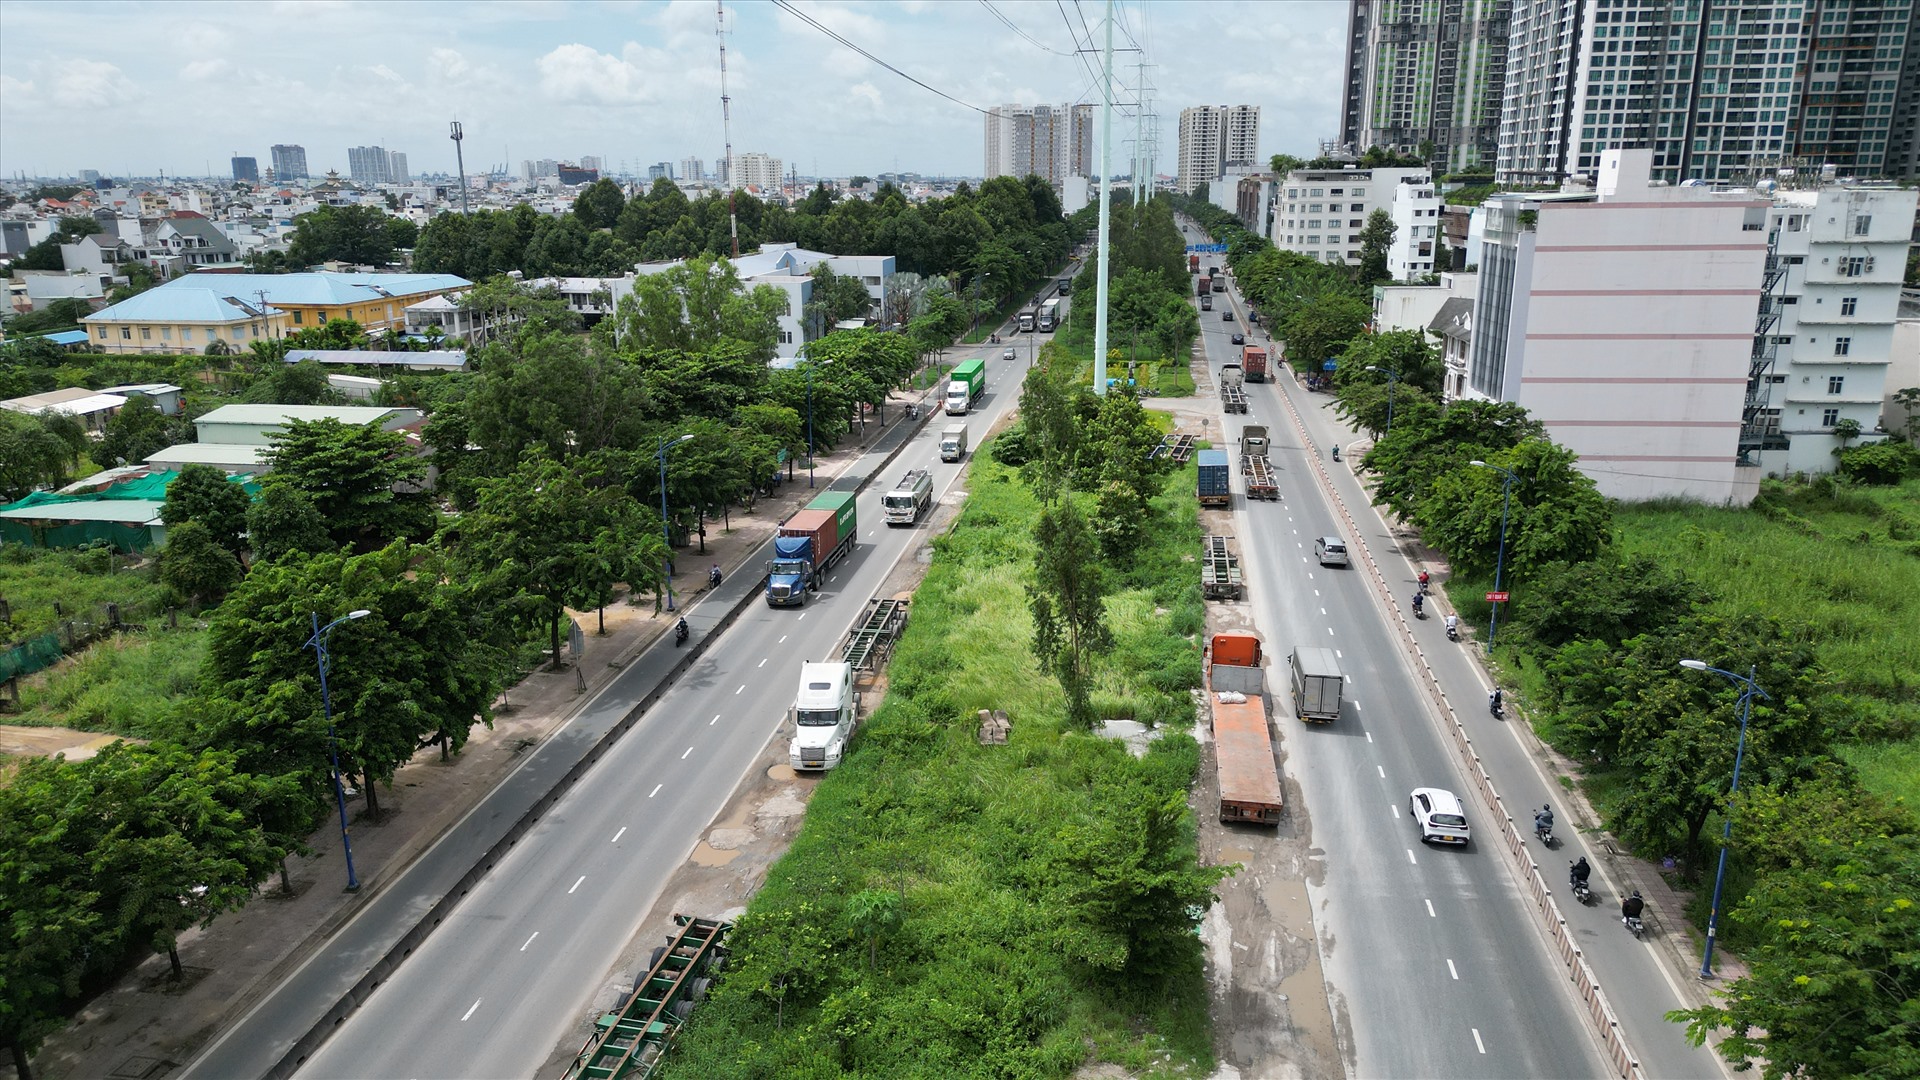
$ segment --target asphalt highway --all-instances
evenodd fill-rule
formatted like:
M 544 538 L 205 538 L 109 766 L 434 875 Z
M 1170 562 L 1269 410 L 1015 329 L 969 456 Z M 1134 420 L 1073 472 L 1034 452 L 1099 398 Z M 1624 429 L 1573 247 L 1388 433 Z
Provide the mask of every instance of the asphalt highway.
M 1356 552 L 1353 568 L 1322 568 L 1313 557 L 1313 538 L 1326 535 L 1365 540 L 1403 605 L 1416 589 L 1415 570 L 1371 508 L 1362 486 L 1346 464 L 1329 470 L 1365 535 L 1348 536 L 1313 467 L 1314 458 L 1348 436 L 1321 396 L 1283 381 L 1248 387 L 1250 413 L 1226 422 L 1230 439 L 1248 422 L 1268 426 L 1280 502 L 1248 501 L 1236 477 L 1237 536 L 1257 622 L 1267 644 L 1274 720 L 1311 821 L 1313 848 L 1324 853 L 1324 876 L 1310 888 L 1334 1010 L 1351 1032 L 1356 1075 L 1370 1077 L 1602 1076 L 1610 1073 L 1595 1036 L 1506 854 L 1409 664 L 1407 647 L 1366 580 Z M 1635 941 L 1617 922 L 1618 891 L 1595 870 L 1596 904 L 1584 909 L 1557 887 L 1557 897 L 1648 1075 L 1658 1077 L 1720 1077 L 1724 1072 L 1709 1050 L 1692 1048 L 1663 1013 L 1684 1003 L 1649 942 Z M 1304 724 L 1291 713 L 1285 656 L 1294 644 L 1335 648 L 1349 683 L 1343 717 L 1333 725 Z M 1481 709 L 1465 718 L 1478 750 L 1511 806 L 1538 806 L 1558 795 L 1517 738 Z M 1406 806 L 1411 788 L 1446 787 L 1461 796 L 1478 837 L 1465 850 L 1423 846 Z M 1441 618 L 1416 619 L 1414 632 L 1452 700 L 1472 709 L 1485 700 L 1487 684 L 1463 645 L 1447 642 Z M 1238 351 L 1227 334 L 1253 330 L 1252 344 L 1267 343 L 1263 329 L 1246 325 L 1244 301 L 1219 294 L 1235 311 L 1234 323 L 1203 311 L 1202 328 L 1212 370 Z M 1557 802 L 1562 844 L 1552 851 L 1534 850 L 1551 886 L 1563 884 L 1565 864 L 1587 852 Z M 1282 396 L 1291 395 L 1313 445 L 1303 445 Z
M 859 547 L 832 569 L 821 592 L 805 608 L 771 608 L 756 600 L 475 888 L 440 928 L 335 1031 L 297 1075 L 308 1077 L 530 1077 L 589 1003 L 673 869 L 683 862 L 772 739 L 784 748 L 784 721 L 801 661 L 828 659 L 895 563 L 923 538 L 927 526 L 889 527 L 882 520 L 880 497 L 910 467 L 931 469 L 937 498 L 949 492 L 963 467 L 938 461 L 938 432 L 957 417 L 923 414 L 908 444 L 858 499 Z M 679 655 L 664 638 L 533 755 L 531 760 L 197 1061 L 188 1076 L 261 1076 L 370 966 L 578 757 L 581 748 L 627 713 Z M 1020 340 L 1021 361 L 1001 361 L 1002 346 L 980 346 L 976 355 L 988 357 L 987 394 L 966 419 L 974 445 L 1018 399 L 1027 343 Z M 705 634 L 727 605 L 757 584 L 741 572 L 687 615 L 696 635 Z M 875 471 L 900 436 L 896 428 L 833 486 L 845 489 Z

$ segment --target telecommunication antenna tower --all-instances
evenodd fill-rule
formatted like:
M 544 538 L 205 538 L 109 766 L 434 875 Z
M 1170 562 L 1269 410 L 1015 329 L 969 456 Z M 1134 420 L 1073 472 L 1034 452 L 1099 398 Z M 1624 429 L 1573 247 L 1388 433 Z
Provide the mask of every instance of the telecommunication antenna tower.
M 468 201 L 467 182 L 465 177 L 462 145 L 463 139 L 463 130 L 460 122 L 455 121 L 450 124 L 450 137 L 456 147 L 456 157 L 463 216 L 468 213 Z
M 730 98 L 727 92 L 724 0 L 717 0 L 717 35 L 720 51 L 721 97 L 723 121 L 724 159 L 726 165 L 730 236 L 732 259 L 737 262 L 739 255 L 737 220 L 735 205 L 736 178 L 733 173 L 732 152 L 730 130 Z

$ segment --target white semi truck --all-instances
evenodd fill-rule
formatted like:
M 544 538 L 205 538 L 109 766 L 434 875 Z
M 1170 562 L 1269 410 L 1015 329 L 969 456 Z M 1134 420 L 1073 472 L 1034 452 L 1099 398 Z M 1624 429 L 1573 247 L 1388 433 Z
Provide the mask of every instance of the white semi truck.
M 827 770 L 839 765 L 858 720 L 859 695 L 853 691 L 853 673 L 850 665 L 843 662 L 803 662 L 795 702 L 790 714 L 795 730 L 789 747 L 789 763 L 796 772 Z

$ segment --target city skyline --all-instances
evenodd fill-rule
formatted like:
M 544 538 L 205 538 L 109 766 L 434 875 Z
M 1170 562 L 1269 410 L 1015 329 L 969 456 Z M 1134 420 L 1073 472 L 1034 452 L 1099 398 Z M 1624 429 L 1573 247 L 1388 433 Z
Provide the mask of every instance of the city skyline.
M 102 4 L 87 21 L 56 4 L 18 1 L 0 8 L 0 176 L 75 176 L 84 168 L 111 176 L 220 175 L 233 153 L 268 161 L 275 143 L 304 146 L 311 175 L 349 174 L 349 147 L 405 147 L 416 175 L 454 172 L 447 122 L 462 121 L 469 174 L 530 159 L 600 156 L 610 170 L 639 173 L 658 161 L 723 158 L 715 8 L 698 0 L 616 6 L 578 3 L 484 5 L 416 16 L 407 24 L 436 26 L 431 45 L 369 52 L 365 34 L 396 9 L 350 1 L 323 5 Z M 1018 34 L 981 6 L 911 1 L 889 5 L 806 3 L 800 10 L 895 67 L 966 104 L 938 96 L 861 57 L 772 5 L 729 6 L 728 77 L 734 146 L 780 157 L 801 174 L 831 176 L 900 171 L 979 176 L 982 111 L 1010 101 L 1098 102 L 1098 55 L 1077 57 L 1060 9 L 1047 5 L 1002 5 Z M 1247 102 L 1263 108 L 1263 151 L 1309 155 L 1337 130 L 1346 5 L 1335 1 L 1121 4 L 1120 23 L 1147 44 L 1164 173 L 1175 159 L 1173 116 L 1189 105 Z M 1130 103 L 1138 58 L 1116 30 L 1115 98 Z M 1113 171 L 1126 172 L 1133 128 L 1116 114 Z M 1095 4 L 1083 29 L 1072 5 L 1074 38 L 1100 32 Z M 179 44 L 163 55 L 140 44 L 154 39 Z

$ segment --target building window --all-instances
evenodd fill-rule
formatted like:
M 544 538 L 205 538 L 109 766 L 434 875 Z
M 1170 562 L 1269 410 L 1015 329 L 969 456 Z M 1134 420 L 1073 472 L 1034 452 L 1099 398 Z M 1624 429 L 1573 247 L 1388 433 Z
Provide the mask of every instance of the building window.
M 205 337 L 208 342 L 212 342 L 217 340 L 217 331 L 213 328 L 207 328 L 205 331 Z
M 779 344 L 792 344 L 793 339 L 791 331 L 781 330 L 779 333 Z
M 1872 218 L 1872 215 L 1859 215 L 1854 220 L 1854 228 L 1853 233 L 1857 236 L 1864 236 L 1869 235 Z
M 1836 337 L 1834 340 L 1834 356 L 1845 356 L 1850 355 L 1850 337 Z
M 303 325 L 304 317 L 304 313 L 299 310 L 292 311 L 293 320 L 293 324 L 297 326 Z
M 1851 317 L 1856 314 L 1857 306 L 1857 297 L 1844 297 L 1841 301 L 1841 315 L 1844 317 Z
M 140 327 L 141 340 L 145 341 L 152 339 L 151 327 Z
M 106 328 L 102 327 L 97 329 L 99 340 L 104 341 L 108 339 L 108 333 Z
M 1823 410 L 1822 417 L 1821 426 L 1827 428 L 1833 428 L 1837 423 L 1840 416 L 1840 410 L 1837 408 L 1828 408 Z
M 166 341 L 171 341 L 172 339 L 171 327 L 161 327 L 161 340 Z
M 1840 275 L 1844 277 L 1858 277 L 1872 274 L 1874 269 L 1874 258 L 1870 256 L 1864 257 L 1855 256 L 1843 258 L 1840 267 Z

